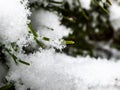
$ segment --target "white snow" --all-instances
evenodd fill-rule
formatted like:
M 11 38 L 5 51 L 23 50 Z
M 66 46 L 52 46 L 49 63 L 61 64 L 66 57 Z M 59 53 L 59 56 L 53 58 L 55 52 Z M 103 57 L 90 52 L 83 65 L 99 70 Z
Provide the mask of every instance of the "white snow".
M 7 74 L 7 67 L 0 62 L 0 87 L 4 84 L 2 83 L 5 78 L 5 77 Z
M 90 8 L 91 0 L 80 0 L 81 4 L 83 8 L 89 10 Z
M 32 90 L 119 90 L 120 88 L 120 61 L 116 61 L 112 60 L 108 61 L 107 59 L 98 59 L 87 57 L 76 57 L 76 58 L 60 53 L 56 53 L 55 50 L 50 48 L 51 49 L 37 51 L 32 54 L 27 55 L 20 52 L 14 53 L 17 56 L 21 59 L 25 61 L 30 63 L 30 66 L 28 66 L 21 64 L 16 65 L 9 55 L 8 57 L 7 55 L 8 61 L 8 65 L 10 68 L 8 74 L 5 78 L 9 81 L 14 81 L 16 90 L 26 90 L 29 88 Z M 24 5 L 19 2 L 22 0 L 0 0 L 0 39 L 3 43 L 7 43 L 16 42 L 20 44 L 24 45 L 23 41 L 24 42 L 30 42 L 24 39 L 27 35 L 29 30 L 27 26 L 28 21 L 27 16 L 30 14 L 29 9 L 25 8 L 27 7 L 27 2 L 23 1 Z M 43 10 L 39 10 L 33 14 L 32 22 L 35 29 L 37 33 L 41 36 L 51 37 L 50 38 L 50 39 L 55 40 L 57 39 L 56 43 L 60 43 L 59 39 L 60 39 L 64 36 L 68 35 L 70 30 L 60 25 L 60 18 L 57 13 Z M 53 28 L 53 31 L 47 28 L 47 27 L 52 28 Z M 89 3 L 85 8 L 87 9 L 89 5 Z M 119 14 L 113 12 L 113 15 Z M 19 40 L 23 43 L 19 43 L 18 39 Z
M 29 15 L 29 10 L 24 8 L 26 8 L 25 4 L 24 6 L 25 3 L 27 3 L 27 0 L 22 4 L 19 2 L 23 0 L 0 0 L 0 40 L 2 40 L 4 42 L 8 41 L 11 42 L 15 42 L 22 37 L 26 35 L 28 31 L 26 23 L 28 22 L 27 16 Z
M 120 9 L 120 5 L 116 2 L 113 0 L 112 1 L 112 7 L 111 5 L 109 9 L 110 13 L 110 17 L 111 23 L 115 30 L 116 30 L 120 29 L 120 23 L 119 25 L 120 21 L 120 11 L 119 13 Z
M 63 36 L 68 36 L 69 33 L 71 33 L 71 30 L 62 25 L 61 25 L 60 21 L 60 17 L 54 12 L 55 13 L 48 11 L 44 10 L 40 9 L 42 10 L 35 11 L 32 15 L 32 21 L 31 21 L 33 26 L 39 35 L 39 36 L 46 37 L 50 38 L 50 41 L 48 42 L 44 42 L 48 45 L 53 46 L 57 48 L 62 48 L 61 42 L 60 42 Z
M 20 57 L 22 57 L 29 62 L 31 62 L 31 64 L 30 66 L 26 66 L 22 65 L 16 66 L 13 62 L 11 65 L 11 69 L 8 75 L 7 79 L 17 81 L 17 84 L 24 83 L 25 87 L 25 88 L 29 88 L 29 87 L 36 90 L 81 90 L 79 89 L 86 90 L 90 90 L 87 88 L 92 88 L 92 90 L 99 90 L 99 89 L 103 90 L 106 88 L 110 88 L 105 90 L 109 90 L 112 88 L 110 87 L 114 88 L 111 90 L 118 90 L 120 89 L 116 89 L 120 86 L 120 81 L 119 83 L 120 77 L 120 71 L 119 69 L 120 65 L 120 61 L 116 62 L 112 61 L 108 61 L 105 59 L 96 59 L 88 57 L 84 58 L 85 57 L 79 57 L 75 58 L 68 56 L 64 54 L 57 54 L 53 51 L 55 50 L 45 50 L 45 51 L 34 53 L 33 55 L 25 56 L 24 55 Z M 16 88 L 20 88 L 22 87 L 18 87 Z

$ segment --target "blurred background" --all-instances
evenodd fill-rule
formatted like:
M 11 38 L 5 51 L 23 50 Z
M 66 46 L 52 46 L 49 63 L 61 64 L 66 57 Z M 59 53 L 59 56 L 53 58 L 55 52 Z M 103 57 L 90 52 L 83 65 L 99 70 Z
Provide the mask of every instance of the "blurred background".
M 101 58 L 105 58 L 110 59 L 115 58 L 116 60 L 120 58 L 120 27 L 119 22 L 120 16 L 119 12 L 120 8 L 120 1 L 118 0 L 110 0 L 112 1 L 106 0 L 88 0 L 82 4 L 83 0 L 43 0 L 45 1 L 39 0 L 31 0 L 30 7 L 32 12 L 34 12 L 40 9 L 49 10 L 47 11 L 55 12 L 59 13 L 59 16 L 61 16 L 61 25 L 65 25 L 66 27 L 71 29 L 73 33 L 68 36 L 69 37 L 64 37 L 65 40 L 71 40 L 75 42 L 75 44 L 71 45 L 67 45 L 67 47 L 63 49 L 64 53 L 65 53 L 74 57 L 79 56 L 77 55 L 85 56 L 89 56 L 97 58 L 99 57 Z M 111 4 L 112 2 L 112 6 Z

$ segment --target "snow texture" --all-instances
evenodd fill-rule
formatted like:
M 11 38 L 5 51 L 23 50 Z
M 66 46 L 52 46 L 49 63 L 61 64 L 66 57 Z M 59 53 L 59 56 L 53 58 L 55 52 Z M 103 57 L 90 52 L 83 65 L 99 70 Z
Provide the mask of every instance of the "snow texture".
M 27 1 L 28 0 L 24 1 L 24 3 L 25 4 L 21 4 L 23 1 L 22 0 L 0 0 L 0 40 L 4 42 L 2 43 L 11 42 L 15 42 L 22 37 L 26 36 L 26 35 L 28 31 L 27 24 L 25 24 L 29 21 L 28 20 L 26 17 L 30 14 L 28 13 L 29 11 L 25 5 L 26 5 Z M 21 1 L 21 2 L 20 4 L 20 2 Z
M 5 78 L 9 81 L 14 81 L 16 90 L 26 90 L 30 88 L 32 90 L 119 90 L 120 88 L 120 61 L 109 61 L 105 59 L 96 59 L 88 57 L 76 57 L 76 58 L 60 53 L 56 53 L 54 49 L 46 49 L 48 50 L 44 50 L 36 51 L 35 53 L 27 55 L 20 52 L 19 52 L 15 54 L 23 60 L 29 62 L 31 66 L 23 65 L 25 64 L 20 64 L 16 65 L 13 60 L 12 61 L 10 56 L 6 57 L 9 61 L 8 65 L 10 68 L 8 74 Z M 4 43 L 19 42 L 19 40 L 23 43 L 19 43 L 19 44 L 24 45 L 23 41 L 24 42 L 28 42 L 25 39 L 28 33 L 29 28 L 27 26 L 28 21 L 27 17 L 30 13 L 28 8 L 27 10 L 27 3 L 26 1 L 22 1 L 23 4 L 20 3 L 21 0 L 0 0 L 0 33 L 0 40 Z M 65 27 L 60 25 L 60 19 L 57 13 L 43 10 L 38 10 L 40 11 L 35 12 L 35 16 L 33 13 L 33 25 L 37 33 L 42 36 L 46 36 L 49 37 L 54 40 L 59 39 L 60 39 L 64 36 L 68 35 L 68 30 L 70 30 L 65 28 Z M 54 28 L 53 29 L 53 31 L 52 31 L 46 27 Z M 116 15 L 115 11 L 112 13 Z M 61 41 L 57 41 L 58 44 Z M 38 19 L 40 20 L 35 20 Z M 61 31 L 64 30 L 66 31 Z
M 88 57 L 84 58 L 85 57 L 79 57 L 75 58 L 68 56 L 64 54 L 57 54 L 53 51 L 55 50 L 46 50 L 44 51 L 35 53 L 31 55 L 27 56 L 20 56 L 24 59 L 30 62 L 31 64 L 30 66 L 26 66 L 22 65 L 17 66 L 13 63 L 11 63 L 11 69 L 7 77 L 8 80 L 11 80 L 16 81 L 17 90 L 21 90 L 21 87 L 25 88 L 22 90 L 25 90 L 30 87 L 33 90 L 119 90 L 120 82 L 119 83 L 120 77 L 120 72 L 119 68 L 120 66 L 120 62 L 108 61 L 104 59 L 96 59 Z M 22 82 L 23 84 L 23 85 L 21 84 Z

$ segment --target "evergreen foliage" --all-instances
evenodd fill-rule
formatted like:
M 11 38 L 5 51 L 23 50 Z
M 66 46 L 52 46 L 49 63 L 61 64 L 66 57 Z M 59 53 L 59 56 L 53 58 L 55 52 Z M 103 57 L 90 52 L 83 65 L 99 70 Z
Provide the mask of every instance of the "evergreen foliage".
M 32 9 L 30 10 L 36 10 L 42 8 L 50 11 L 54 11 L 58 12 L 60 16 L 62 16 L 61 20 L 61 24 L 65 25 L 67 27 L 72 29 L 73 31 L 73 33 L 68 36 L 70 37 L 64 37 L 65 40 L 71 40 L 75 42 L 73 45 L 67 45 L 67 46 L 63 51 L 69 55 L 75 56 L 80 55 L 84 56 L 89 55 L 93 57 L 104 57 L 98 52 L 100 51 L 104 53 L 108 59 L 112 57 L 112 54 L 110 50 L 107 50 L 100 46 L 99 47 L 99 43 L 105 43 L 105 45 L 108 45 L 110 42 L 110 47 L 113 47 L 119 49 L 119 41 L 118 36 L 120 35 L 117 35 L 117 41 L 115 31 L 112 26 L 109 19 L 109 12 L 108 7 L 113 4 L 108 0 L 105 2 L 100 1 L 102 0 L 92 0 L 91 3 L 91 8 L 87 10 L 87 9 L 82 8 L 81 4 L 79 0 L 76 0 L 72 3 L 73 5 L 72 9 L 71 6 L 66 0 L 62 2 L 55 2 L 51 0 L 48 0 L 48 4 L 45 6 L 44 4 L 37 2 L 31 3 L 30 6 Z M 101 2 L 102 4 L 102 5 L 100 4 Z

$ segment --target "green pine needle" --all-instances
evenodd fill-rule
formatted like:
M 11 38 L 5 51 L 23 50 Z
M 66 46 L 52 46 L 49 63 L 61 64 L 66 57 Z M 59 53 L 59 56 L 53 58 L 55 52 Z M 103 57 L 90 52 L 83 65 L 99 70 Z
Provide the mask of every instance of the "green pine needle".
M 38 37 L 37 33 L 35 31 L 30 23 L 29 22 L 28 26 L 30 30 L 30 32 L 35 36 L 33 37 Z
M 75 42 L 73 41 L 64 41 L 66 45 L 67 44 L 75 44 Z
M 89 18 L 86 13 L 82 8 L 80 0 L 77 0 L 79 5 L 79 7 L 81 10 L 82 14 L 85 18 L 85 19 L 89 20 Z
M 111 1 L 109 0 L 106 1 L 111 5 L 112 5 Z
M 11 56 L 16 64 L 17 64 L 17 57 L 13 54 L 11 53 L 9 49 L 5 47 L 5 51 Z
M 43 40 L 48 41 L 50 41 L 50 38 L 47 37 L 43 37 Z
M 26 65 L 31 65 L 29 63 L 22 60 L 18 60 L 19 62 Z
M 42 48 L 45 49 L 45 45 L 36 38 L 34 37 L 35 42 Z
M 99 4 L 97 0 L 94 0 L 94 1 L 96 4 L 97 5 L 107 14 L 109 14 L 108 10 L 107 10 Z

